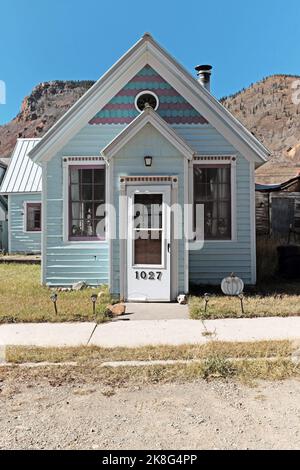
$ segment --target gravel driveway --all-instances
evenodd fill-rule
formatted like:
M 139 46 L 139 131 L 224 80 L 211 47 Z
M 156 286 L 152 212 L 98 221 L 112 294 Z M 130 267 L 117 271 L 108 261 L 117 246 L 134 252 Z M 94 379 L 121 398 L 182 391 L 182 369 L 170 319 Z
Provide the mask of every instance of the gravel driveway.
M 138 386 L 114 389 L 101 384 L 69 384 L 51 385 L 51 380 L 46 383 L 16 383 L 14 380 L 2 382 L 0 397 L 0 449 L 206 449 L 257 449 L 300 448 L 300 380 L 289 380 L 282 382 L 261 382 L 255 387 L 248 387 L 232 381 L 215 381 L 208 382 L 201 380 L 193 383 Z

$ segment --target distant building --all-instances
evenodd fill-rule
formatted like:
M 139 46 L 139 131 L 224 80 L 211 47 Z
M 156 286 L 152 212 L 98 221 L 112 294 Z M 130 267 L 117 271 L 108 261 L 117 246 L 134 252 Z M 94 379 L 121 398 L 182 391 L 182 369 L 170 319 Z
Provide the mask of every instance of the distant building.
M 29 151 L 38 143 L 39 139 L 18 139 L 7 170 L 1 185 L 1 193 L 0 197 L 7 196 L 8 218 L 8 249 L 9 253 L 25 253 L 29 254 L 41 252 L 41 207 L 42 171 L 40 166 L 34 163 L 28 156 Z
M 283 239 L 290 241 L 292 237 L 296 240 L 300 234 L 300 172 L 295 176 L 278 184 L 256 184 L 256 218 L 257 234 L 270 236 Z

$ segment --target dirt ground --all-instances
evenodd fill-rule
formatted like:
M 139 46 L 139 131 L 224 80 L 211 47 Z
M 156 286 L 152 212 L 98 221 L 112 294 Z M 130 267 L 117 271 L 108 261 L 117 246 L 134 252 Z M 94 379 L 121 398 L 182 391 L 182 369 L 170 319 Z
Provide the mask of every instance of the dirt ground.
M 147 385 L 139 386 L 134 385 L 121 388 L 114 388 L 101 384 L 86 384 L 66 383 L 51 385 L 51 379 L 47 382 L 25 383 L 11 379 L 0 383 L 0 449 L 266 449 L 300 449 L 300 380 L 288 380 L 281 382 L 260 382 L 250 387 L 231 380 L 213 380 L 208 382 L 201 380 L 192 383 Z

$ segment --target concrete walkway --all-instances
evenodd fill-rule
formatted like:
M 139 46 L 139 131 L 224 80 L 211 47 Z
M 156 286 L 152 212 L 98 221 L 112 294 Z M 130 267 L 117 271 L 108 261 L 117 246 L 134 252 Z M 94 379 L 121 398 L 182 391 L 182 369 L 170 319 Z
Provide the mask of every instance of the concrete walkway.
M 189 312 L 188 305 L 181 305 L 177 303 L 135 303 L 131 302 L 126 304 L 126 315 L 123 316 L 122 319 L 138 321 L 143 320 L 158 320 L 181 319 L 189 319 Z
M 33 324 L 6 324 L 0 326 L 0 346 L 10 345 L 37 346 L 68 346 L 93 345 L 105 347 L 115 347 L 119 346 L 134 347 L 149 345 L 162 345 L 203 344 L 213 339 L 223 341 L 238 341 L 281 340 L 285 339 L 292 340 L 300 340 L 300 317 L 289 317 L 283 318 L 273 317 L 271 318 L 236 319 L 209 320 L 205 321 L 180 319 L 128 321 L 119 319 L 119 320 L 103 324 L 97 326 L 93 323 L 69 323 L 53 324 L 49 323 Z

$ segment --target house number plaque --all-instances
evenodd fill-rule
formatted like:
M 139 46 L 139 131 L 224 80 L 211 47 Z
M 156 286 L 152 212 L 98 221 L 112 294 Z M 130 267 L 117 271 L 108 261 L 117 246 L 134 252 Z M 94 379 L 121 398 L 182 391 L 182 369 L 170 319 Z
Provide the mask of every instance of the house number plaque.
M 161 280 L 162 276 L 162 272 L 158 271 L 151 271 L 147 273 L 146 271 L 135 271 L 135 276 L 137 280 Z

